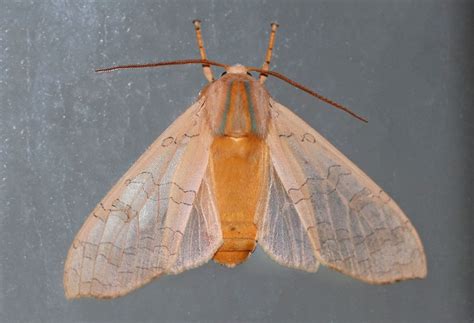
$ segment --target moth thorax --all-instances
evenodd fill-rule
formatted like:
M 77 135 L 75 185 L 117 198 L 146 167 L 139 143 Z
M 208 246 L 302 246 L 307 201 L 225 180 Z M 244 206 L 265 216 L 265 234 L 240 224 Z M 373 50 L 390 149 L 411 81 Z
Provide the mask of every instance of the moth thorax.
M 254 135 L 258 137 L 264 137 L 266 134 L 268 115 L 268 95 L 262 85 L 248 75 L 234 74 L 229 74 L 216 81 L 209 89 L 209 93 L 206 104 L 208 103 L 211 120 L 211 124 L 216 135 L 234 137 L 245 137 L 250 135 Z

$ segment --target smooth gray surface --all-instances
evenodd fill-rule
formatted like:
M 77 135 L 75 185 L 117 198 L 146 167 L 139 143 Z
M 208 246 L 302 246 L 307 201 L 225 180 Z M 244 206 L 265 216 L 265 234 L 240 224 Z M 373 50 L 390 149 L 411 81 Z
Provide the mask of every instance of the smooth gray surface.
M 179 1 L 16 1 L 0 2 L 0 206 L 0 288 L 0 322 L 128 322 L 229 321 L 412 322 L 473 322 L 472 278 L 473 140 L 474 55 L 472 34 L 474 23 L 473 2 L 431 1 L 297 2 L 209 1 L 189 2 Z M 405 209 L 424 242 L 429 264 L 428 279 L 385 286 L 370 286 L 324 268 L 314 275 L 280 267 L 259 250 L 245 264 L 231 270 L 212 263 L 180 275 L 162 278 L 123 298 L 109 301 L 83 300 L 69 302 L 64 299 L 62 283 L 63 262 L 72 239 L 94 206 L 140 154 L 194 99 L 205 81 L 199 66 L 94 74 L 95 67 L 197 57 L 192 19 L 201 17 L 208 56 L 220 62 L 262 65 L 271 20 L 280 22 L 272 68 L 346 105 L 370 119 L 367 126 L 272 78 L 266 83 L 273 96 L 308 121 L 381 185 Z

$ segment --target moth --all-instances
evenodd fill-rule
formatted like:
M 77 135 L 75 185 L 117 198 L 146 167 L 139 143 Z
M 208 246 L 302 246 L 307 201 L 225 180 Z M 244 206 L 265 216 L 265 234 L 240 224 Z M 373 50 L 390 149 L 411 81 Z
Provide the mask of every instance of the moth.
M 220 264 L 233 267 L 245 261 L 258 244 L 273 260 L 282 265 L 314 273 L 321 264 L 368 283 L 380 284 L 425 277 L 427 273 L 425 253 L 418 234 L 399 206 L 363 172 L 316 131 L 288 109 L 273 99 L 263 85 L 269 75 L 277 77 L 360 119 L 365 120 L 342 106 L 269 69 L 277 24 L 273 24 L 265 61 L 261 69 L 239 65 L 230 66 L 207 60 L 199 21 L 194 21 L 201 59 L 121 66 L 97 70 L 102 72 L 120 69 L 186 64 L 200 64 L 209 83 L 202 90 L 196 102 L 171 124 L 121 178 L 89 216 L 72 243 L 65 262 L 64 281 L 66 298 L 92 297 L 111 298 L 121 296 L 162 275 L 179 273 L 206 263 L 211 259 Z M 211 69 L 213 65 L 225 68 L 223 75 L 215 80 Z M 250 71 L 261 73 L 257 79 L 251 76 Z

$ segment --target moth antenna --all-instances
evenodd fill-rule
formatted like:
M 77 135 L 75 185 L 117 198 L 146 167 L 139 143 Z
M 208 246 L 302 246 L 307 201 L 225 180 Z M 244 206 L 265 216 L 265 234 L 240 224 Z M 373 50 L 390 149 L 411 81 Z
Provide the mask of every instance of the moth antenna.
M 265 75 L 265 74 L 273 76 L 280 79 L 301 90 L 332 106 L 345 112 L 349 114 L 355 118 L 366 123 L 369 122 L 364 117 L 360 116 L 346 107 L 314 91 L 313 91 L 297 82 L 290 79 L 282 74 L 274 71 L 264 70 L 259 68 L 253 67 L 247 67 L 247 71 L 253 71 L 258 72 Z
M 193 24 L 194 24 L 196 34 L 197 42 L 199 48 L 201 59 L 206 60 L 207 60 L 206 52 L 204 46 L 202 38 L 201 29 L 201 21 L 196 19 L 197 20 L 193 20 Z M 212 71 L 209 64 L 203 64 L 202 66 L 204 75 L 209 82 L 212 82 L 214 79 Z
M 271 75 L 282 80 L 299 89 L 334 107 L 343 111 L 349 114 L 357 119 L 366 123 L 368 122 L 366 119 L 340 104 L 314 91 L 313 91 L 297 82 L 290 79 L 282 74 L 274 71 L 265 70 L 255 67 L 247 67 L 247 71 L 254 71 L 266 75 Z M 153 68 L 172 65 L 181 65 L 198 64 L 212 66 L 217 66 L 225 69 L 229 67 L 228 65 L 213 61 L 198 59 L 189 59 L 185 60 L 180 60 L 160 62 L 156 63 L 140 64 L 122 65 L 103 68 L 96 69 L 95 72 L 109 72 L 117 70 L 128 69 Z
M 202 59 L 188 59 L 184 60 L 166 61 L 156 63 L 140 64 L 122 65 L 102 68 L 96 69 L 95 72 L 109 72 L 117 70 L 129 69 L 152 68 L 173 65 L 200 64 L 210 66 L 216 66 L 224 68 L 228 68 L 228 65 L 213 61 L 206 60 Z
M 269 69 L 271 59 L 272 55 L 272 51 L 274 46 L 274 43 L 276 32 L 279 26 L 278 24 L 274 22 L 275 23 L 271 23 L 271 31 L 265 59 L 262 69 L 264 71 L 268 71 Z M 259 77 L 259 81 L 263 84 L 268 76 L 265 74 L 261 73 Z

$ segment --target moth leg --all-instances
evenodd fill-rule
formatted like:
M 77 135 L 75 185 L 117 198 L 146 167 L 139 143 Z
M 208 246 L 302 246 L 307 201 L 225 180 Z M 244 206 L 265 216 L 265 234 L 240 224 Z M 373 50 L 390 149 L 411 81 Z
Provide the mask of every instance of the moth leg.
M 262 70 L 267 71 L 269 70 L 270 61 L 271 61 L 273 47 L 274 45 L 275 35 L 277 30 L 279 26 L 277 23 L 272 23 L 271 26 L 271 32 L 267 50 L 266 55 L 265 61 L 262 67 Z M 260 74 L 259 80 L 262 85 L 265 81 L 267 77 L 268 76 L 264 74 Z
M 193 22 L 195 29 L 197 40 L 197 42 L 199 49 L 201 57 L 203 60 L 207 60 L 207 58 L 202 38 L 201 29 L 201 21 L 199 20 L 194 20 Z M 214 79 L 212 71 L 209 64 L 203 64 L 202 66 L 204 75 L 209 82 L 212 82 Z

